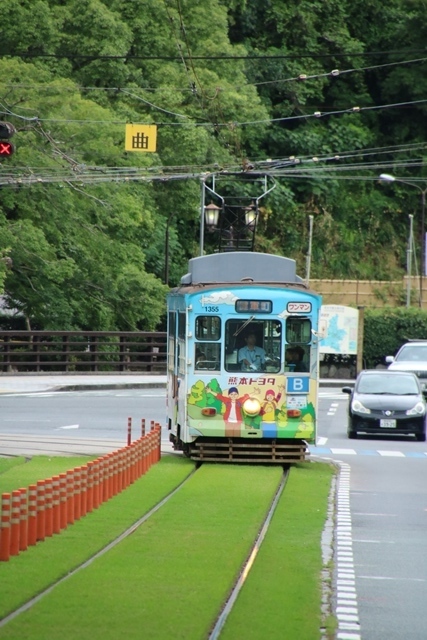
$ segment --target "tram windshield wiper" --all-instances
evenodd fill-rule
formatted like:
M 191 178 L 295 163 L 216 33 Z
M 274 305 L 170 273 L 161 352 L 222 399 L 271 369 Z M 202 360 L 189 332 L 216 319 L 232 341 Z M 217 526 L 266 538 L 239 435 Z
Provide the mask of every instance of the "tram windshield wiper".
M 255 316 L 253 315 L 245 322 L 244 322 L 242 326 L 236 330 L 236 331 L 233 335 L 233 337 L 237 337 L 244 329 L 248 324 L 254 320 Z

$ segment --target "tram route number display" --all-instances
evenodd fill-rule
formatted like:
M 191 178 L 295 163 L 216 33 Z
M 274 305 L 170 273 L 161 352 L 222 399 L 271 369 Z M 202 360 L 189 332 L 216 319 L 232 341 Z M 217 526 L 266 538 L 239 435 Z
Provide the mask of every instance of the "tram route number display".
M 312 310 L 312 306 L 311 302 L 288 302 L 287 307 L 287 312 L 290 313 L 310 313 Z
M 287 394 L 307 394 L 309 391 L 309 387 L 310 381 L 309 377 L 304 377 L 289 376 L 287 379 Z

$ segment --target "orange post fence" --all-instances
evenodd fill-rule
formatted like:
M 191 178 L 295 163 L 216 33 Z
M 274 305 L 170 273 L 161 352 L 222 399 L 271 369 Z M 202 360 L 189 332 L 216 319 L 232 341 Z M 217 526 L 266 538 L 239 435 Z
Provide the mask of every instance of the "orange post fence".
M 149 470 L 151 466 L 160 460 L 161 424 L 150 421 L 150 431 L 146 431 L 146 419 L 141 419 L 141 436 L 134 442 L 130 441 L 132 419 L 128 418 L 128 437 L 126 446 L 71 470 L 11 492 L 2 494 L 0 517 L 0 561 L 6 561 L 40 541 L 59 533 L 73 523 L 99 507 L 104 502 L 110 499 L 132 484 Z

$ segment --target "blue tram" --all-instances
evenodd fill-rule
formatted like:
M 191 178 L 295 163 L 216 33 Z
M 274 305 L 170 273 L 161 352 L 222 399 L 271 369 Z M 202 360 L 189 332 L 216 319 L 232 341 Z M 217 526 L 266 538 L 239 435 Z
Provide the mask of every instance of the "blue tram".
M 321 297 L 309 289 L 296 273 L 295 261 L 284 257 L 253 252 L 230 252 L 202 256 L 189 260 L 189 272 L 181 279 L 181 284 L 168 294 L 167 418 L 171 441 L 175 448 L 195 460 L 260 462 L 278 464 L 306 459 L 307 443 L 316 443 L 318 372 L 318 331 Z

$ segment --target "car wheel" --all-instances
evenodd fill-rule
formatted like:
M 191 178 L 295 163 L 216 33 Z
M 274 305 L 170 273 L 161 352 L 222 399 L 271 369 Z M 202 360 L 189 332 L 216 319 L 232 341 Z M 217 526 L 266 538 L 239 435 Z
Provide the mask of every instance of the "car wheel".
M 419 434 L 415 434 L 416 438 L 417 441 L 421 442 L 425 442 L 426 440 L 426 433 L 423 433 Z
M 356 439 L 357 437 L 357 433 L 356 431 L 348 430 L 347 433 L 349 439 Z

